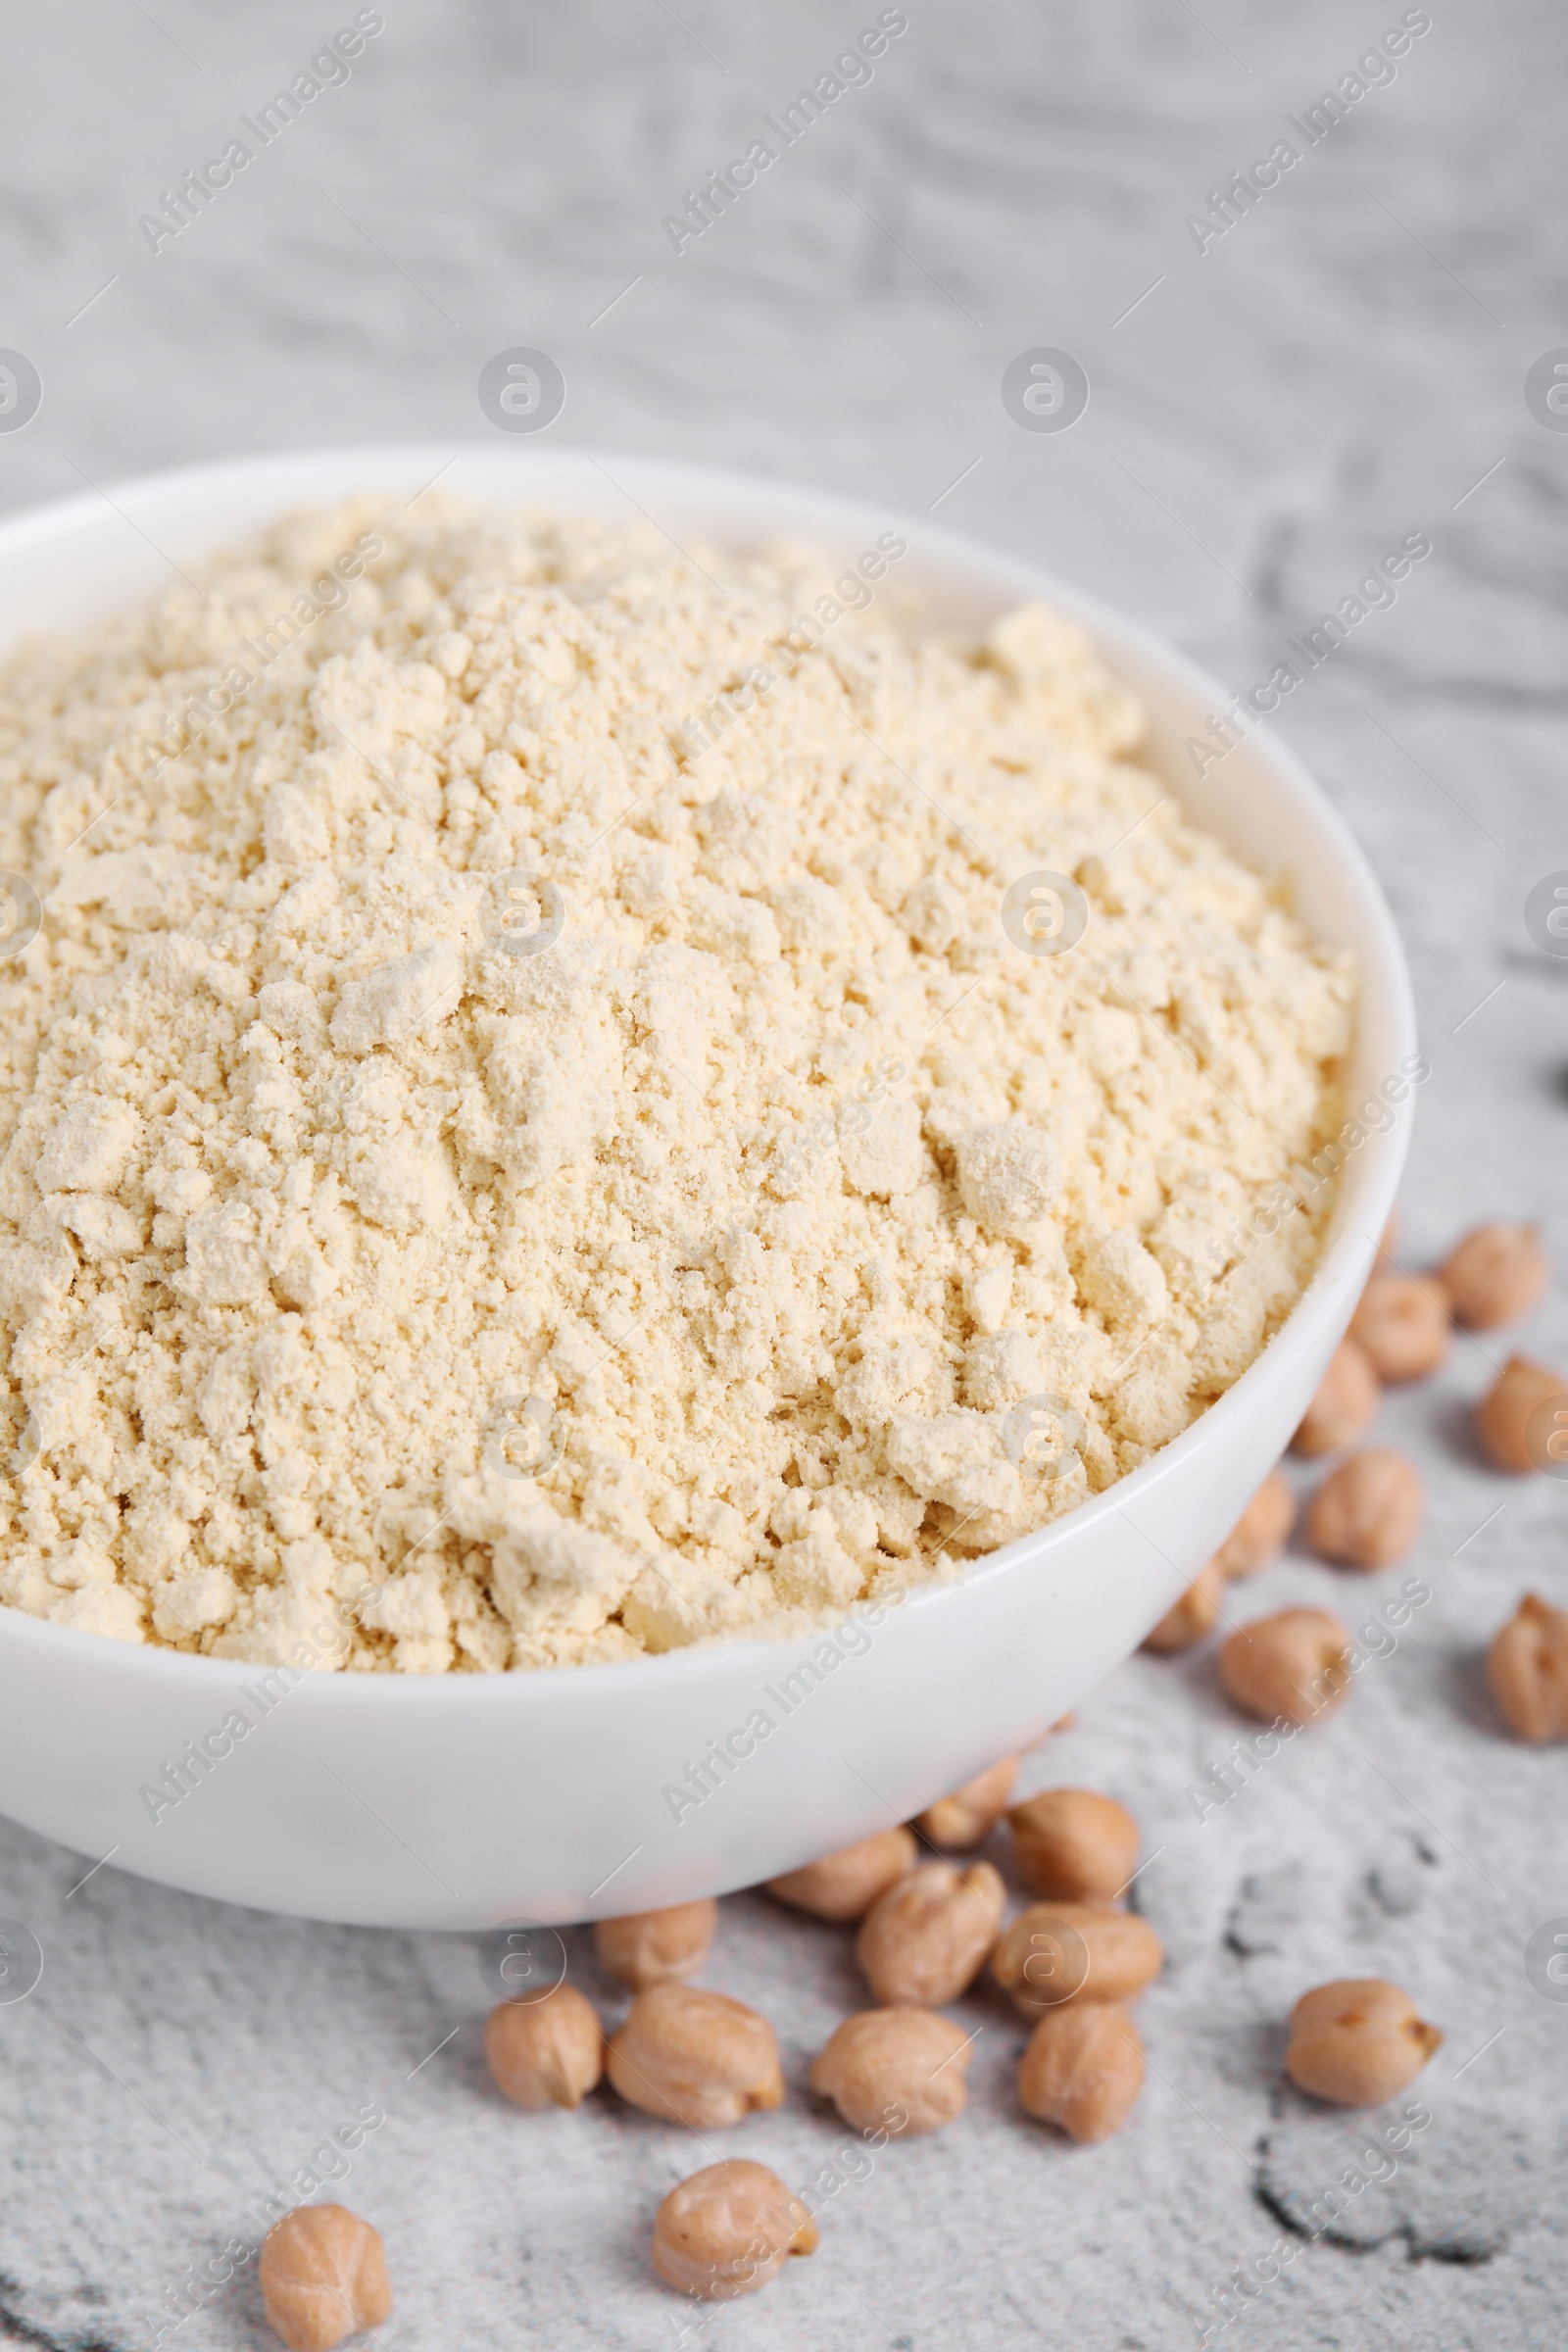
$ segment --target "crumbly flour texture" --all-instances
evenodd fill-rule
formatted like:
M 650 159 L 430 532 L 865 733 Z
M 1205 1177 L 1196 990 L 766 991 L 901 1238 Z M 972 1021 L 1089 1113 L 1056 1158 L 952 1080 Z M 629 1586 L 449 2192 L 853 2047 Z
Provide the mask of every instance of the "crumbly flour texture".
M 891 534 L 837 585 L 812 550 L 782 544 L 749 560 L 600 525 L 480 514 L 430 496 L 293 517 L 158 609 L 76 645 L 32 647 L 0 675 L 0 864 L 42 902 L 37 937 L 0 961 L 0 1314 L 10 1429 L 0 1483 L 0 1599 L 63 1625 L 243 1660 L 288 1660 L 336 1622 L 349 1670 L 437 1673 L 610 1661 L 745 1631 L 799 1629 L 863 1594 L 943 1573 L 1067 1511 L 1178 1435 L 1251 1363 L 1313 1271 L 1331 1187 L 1261 1238 L 1250 1218 L 1336 1128 L 1355 993 L 1348 960 L 1308 941 L 1276 889 L 1189 823 L 1137 757 L 1142 716 L 1074 628 L 1042 608 L 1017 610 L 976 647 L 922 641 Z M 1088 919 L 1080 940 L 1053 954 L 1054 902 L 1007 929 L 1004 894 L 1040 871 L 1072 878 Z

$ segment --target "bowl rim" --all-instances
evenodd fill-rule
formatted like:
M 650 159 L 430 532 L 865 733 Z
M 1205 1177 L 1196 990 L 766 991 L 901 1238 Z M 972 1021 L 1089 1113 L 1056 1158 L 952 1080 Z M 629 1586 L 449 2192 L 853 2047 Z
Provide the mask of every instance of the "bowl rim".
M 851 498 L 783 477 L 574 443 L 526 451 L 469 439 L 459 443 L 455 457 L 515 469 L 521 512 L 571 511 L 552 476 L 595 467 L 619 489 L 618 472 L 653 494 L 731 500 L 755 517 L 803 531 L 892 523 L 933 564 L 982 575 L 1019 595 L 1042 598 L 1080 622 L 1096 641 L 1122 644 L 1208 709 L 1224 709 L 1229 695 L 1217 679 L 1143 622 L 1028 559 L 876 501 Z M 1044 1563 L 1086 1529 L 1149 1495 L 1248 1409 L 1286 1357 L 1308 1348 L 1341 1309 L 1343 1290 L 1366 1242 L 1344 1215 L 1341 1196 L 1322 1255 L 1305 1288 L 1252 1362 L 1200 1417 L 1127 1474 L 1048 1525 L 965 1563 L 953 1577 L 923 1577 L 891 1605 L 900 1615 L 956 1607 L 973 1588 Z M 664 1653 L 566 1667 L 416 1675 L 306 1671 L 297 1687 L 315 1703 L 348 1707 L 557 1706 L 607 1688 L 625 1691 L 627 1676 L 658 1680 L 670 1698 L 727 1665 L 777 1658 L 795 1642 L 816 1642 L 844 1619 L 823 1619 L 808 1632 L 719 1636 Z M 98 516 L 106 500 L 129 520 L 172 495 L 336 469 L 365 479 L 329 494 L 345 499 L 399 487 L 391 477 L 454 456 L 450 442 L 397 441 L 265 452 L 170 467 L 24 508 L 0 518 L 0 564 Z M 1247 738 L 1305 814 L 1354 893 L 1364 925 L 1363 989 L 1374 966 L 1396 1057 L 1418 1050 L 1413 993 L 1397 928 L 1366 855 L 1300 757 L 1272 730 Z M 212 1658 L 57 1625 L 0 1603 L 0 1642 L 50 1659 L 217 1695 L 284 1663 Z M 1377 1231 L 1391 1211 L 1413 1122 L 1406 1118 L 1369 1140 L 1367 1191 Z M 280 497 L 274 519 L 324 495 L 304 487 Z M 1154 769 L 1180 801 L 1180 780 Z M 545 478 L 537 492 L 527 488 L 533 470 Z M 26 640 L 0 647 L 2 661 Z M 216 546 L 244 538 L 238 528 Z

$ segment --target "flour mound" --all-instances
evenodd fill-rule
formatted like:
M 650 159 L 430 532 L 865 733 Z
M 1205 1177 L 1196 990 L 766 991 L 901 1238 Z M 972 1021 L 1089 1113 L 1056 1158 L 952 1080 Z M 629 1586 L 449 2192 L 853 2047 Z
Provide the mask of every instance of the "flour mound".
M 747 562 L 580 523 L 477 514 L 430 496 L 414 512 L 373 502 L 290 519 L 148 616 L 18 658 L 0 679 L 0 863 L 43 900 L 38 937 L 0 962 L 0 1306 L 11 1433 L 0 1477 L 0 1600 L 68 1626 L 226 1657 L 425 1673 L 608 1661 L 746 1631 L 784 1631 L 1007 1542 L 1100 1492 L 1178 1434 L 1250 1364 L 1312 1272 L 1332 1190 L 1289 1175 L 1333 1131 L 1355 989 L 1348 961 L 1307 942 L 1270 886 L 1191 826 L 1136 756 L 1141 714 L 1069 623 L 1026 608 L 972 649 L 912 642 L 899 630 L 897 557 L 835 583 L 812 551 L 784 545 Z M 1001 919 L 1008 886 L 1042 871 L 1073 880 L 1088 909 L 1084 936 L 1058 955 L 1018 946 Z

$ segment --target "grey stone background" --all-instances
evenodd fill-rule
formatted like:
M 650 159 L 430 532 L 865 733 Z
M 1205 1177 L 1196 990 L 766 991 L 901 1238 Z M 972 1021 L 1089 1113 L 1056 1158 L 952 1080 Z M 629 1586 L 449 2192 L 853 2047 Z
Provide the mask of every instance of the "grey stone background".
M 660 218 L 873 19 L 815 0 L 585 0 L 557 10 L 386 0 L 386 30 L 197 222 L 153 257 L 136 220 L 352 16 L 318 0 L 238 11 L 191 0 L 82 0 L 7 20 L 0 185 L 9 229 L 0 337 L 40 368 L 44 409 L 0 446 L 4 507 L 211 455 L 368 437 L 483 438 L 477 371 L 503 346 L 543 346 L 568 379 L 558 438 L 731 463 L 879 498 L 1033 556 L 1127 609 L 1242 687 L 1402 533 L 1429 530 L 1435 555 L 1287 707 L 1281 721 L 1371 851 L 1409 945 L 1430 1054 L 1405 1210 L 1411 1263 L 1487 1213 L 1540 1215 L 1566 1270 L 1524 1344 L 1568 1359 L 1568 1217 L 1562 1200 L 1568 969 L 1532 947 L 1521 914 L 1531 882 L 1568 861 L 1561 739 L 1568 443 L 1526 410 L 1526 369 L 1568 336 L 1562 243 L 1561 17 L 1543 0 L 1432 0 L 1432 31 L 1238 227 L 1200 256 L 1183 221 L 1402 14 L 1378 0 L 1087 0 L 909 1 L 910 29 L 732 213 L 676 259 Z M 937 2139 L 889 2150 L 827 2204 L 821 2253 L 687 2343 L 919 2352 L 1140 2352 L 1200 2341 L 1189 2312 L 1282 2233 L 1268 2200 L 1321 2187 L 1364 2139 L 1280 2088 L 1282 2023 L 1297 1992 L 1323 1977 L 1379 1971 L 1405 1983 L 1448 2038 L 1419 2086 L 1434 2119 L 1397 2165 L 1214 2341 L 1252 2347 L 1557 2347 L 1563 2339 L 1565 2006 L 1527 1981 L 1526 1940 L 1568 1907 L 1562 1759 L 1501 1739 L 1478 1669 L 1483 1644 L 1529 1586 L 1568 1602 L 1564 1485 L 1508 1483 L 1477 1462 L 1464 1415 L 1508 1337 L 1460 1345 L 1439 1380 L 1389 1401 L 1382 1430 L 1421 1460 L 1431 1510 L 1415 1564 L 1434 1595 L 1344 1710 L 1200 1827 L 1182 1789 L 1235 1736 L 1207 1654 L 1130 1661 L 1028 1769 L 1122 1796 L 1162 1850 L 1138 1884 L 1171 1957 L 1141 2012 L 1152 2069 L 1135 2124 L 1099 2150 L 1070 2150 L 1011 2104 L 1018 2028 L 982 1994 L 969 2116 Z M 681 2310 L 646 2272 L 645 2239 L 660 2195 L 706 2157 L 682 2134 L 597 2100 L 578 2117 L 522 2118 L 487 2090 L 477 2046 L 487 1993 L 464 1939 L 339 1931 L 201 1904 L 117 1875 L 0 1827 L 0 1910 L 30 1925 L 47 1956 L 39 1989 L 0 2013 L 0 2340 L 117 2351 L 153 2342 L 163 2291 L 243 2226 L 240 2212 L 370 2098 L 387 2112 L 337 2191 L 384 2232 L 398 2297 L 386 2346 L 672 2346 Z M 805 2182 L 845 2137 L 800 2094 L 808 2058 L 858 1992 L 843 1938 L 748 1896 L 728 1903 L 710 1982 L 755 2000 L 781 2028 L 793 2097 L 724 2142 Z M 1069 434 L 1020 432 L 1000 403 L 1003 367 L 1036 345 L 1066 347 L 1090 373 L 1090 412 Z M 1311 1598 L 1362 1619 L 1398 1576 L 1356 1583 L 1294 1555 L 1234 1596 L 1240 1614 Z M 252 2272 L 165 2341 L 202 2352 L 268 2341 Z

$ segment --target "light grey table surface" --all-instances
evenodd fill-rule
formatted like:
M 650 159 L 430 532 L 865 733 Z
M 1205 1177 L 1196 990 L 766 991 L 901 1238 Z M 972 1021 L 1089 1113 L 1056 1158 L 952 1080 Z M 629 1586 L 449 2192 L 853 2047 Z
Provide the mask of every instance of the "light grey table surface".
M 1407 941 L 1431 1058 L 1405 1198 L 1413 1263 L 1485 1214 L 1540 1216 L 1565 1271 L 1524 1341 L 1568 1360 L 1568 1217 L 1562 1200 L 1568 972 L 1526 936 L 1526 891 L 1568 859 L 1561 736 L 1568 442 L 1526 408 L 1526 370 L 1568 337 L 1562 244 L 1561 17 L 1543 0 L 1432 0 L 1432 29 L 1241 222 L 1200 254 L 1186 220 L 1404 13 L 1390 5 L 1162 0 L 908 6 L 909 29 L 739 204 L 676 257 L 661 219 L 879 13 L 700 0 L 601 0 L 514 10 L 385 0 L 385 31 L 196 222 L 151 254 L 137 219 L 314 54 L 351 7 L 82 0 L 7 21 L 0 171 L 8 226 L 0 336 L 41 370 L 43 411 L 0 445 L 4 508 L 212 455 L 373 437 L 483 438 L 477 371 L 503 346 L 545 347 L 569 384 L 560 439 L 733 464 L 882 500 L 1037 558 L 1165 633 L 1240 689 L 1403 533 L 1428 530 L 1435 552 L 1281 715 L 1372 856 Z M 1238 1729 L 1213 1689 L 1211 1654 L 1130 1661 L 1027 1769 L 1117 1793 L 1162 1851 L 1139 1884 L 1171 1960 L 1141 2011 L 1152 2071 L 1134 2126 L 1101 2149 L 1074 2151 L 1023 2118 L 1009 2096 L 1018 2029 L 983 1997 L 969 2115 L 940 2137 L 887 2152 L 826 2204 L 820 2254 L 688 2343 L 918 2352 L 1131 2352 L 1198 2343 L 1191 2312 L 1282 2234 L 1268 2202 L 1343 2172 L 1360 2132 L 1280 2092 L 1281 2023 L 1298 1991 L 1326 1976 L 1390 1974 L 1447 2035 L 1420 2089 L 1434 2117 L 1386 2186 L 1370 2188 L 1214 2341 L 1250 2348 L 1560 2346 L 1568 2013 L 1526 1978 L 1526 1940 L 1568 1907 L 1562 1759 L 1501 1739 L 1478 1671 L 1483 1645 L 1528 1586 L 1568 1603 L 1567 1487 L 1503 1481 L 1475 1459 L 1464 1415 L 1511 1335 L 1459 1346 L 1438 1381 L 1389 1400 L 1381 1430 L 1420 1460 L 1431 1504 L 1416 1562 L 1434 1596 L 1338 1717 L 1200 1826 L 1182 1792 Z M 150 2344 L 166 2290 L 242 2228 L 241 2212 L 368 2099 L 387 2111 L 337 2192 L 382 2230 L 398 2294 L 386 2346 L 670 2346 L 681 2309 L 645 2268 L 658 2198 L 701 2158 L 680 2133 L 600 2101 L 578 2117 L 522 2118 L 487 2090 L 477 2045 L 487 1998 L 470 1942 L 308 1926 L 175 1896 L 78 1858 L 0 1824 L 0 1912 L 28 1922 L 47 1954 L 38 1991 L 0 2012 L 0 2340 L 77 2349 Z M 810 2054 L 858 1993 L 843 1938 L 748 1896 L 727 1904 L 710 1982 L 753 1999 L 780 2026 L 793 2097 L 725 2143 L 808 2180 L 845 2137 L 799 2093 Z M 1070 433 L 1020 431 L 998 396 L 1004 365 L 1038 345 L 1074 353 L 1094 395 Z M 1362 1614 L 1396 1579 L 1354 1585 L 1296 1554 L 1240 1592 L 1249 1609 L 1309 1599 Z M 267 2341 L 252 2271 L 165 2341 L 199 2351 Z

